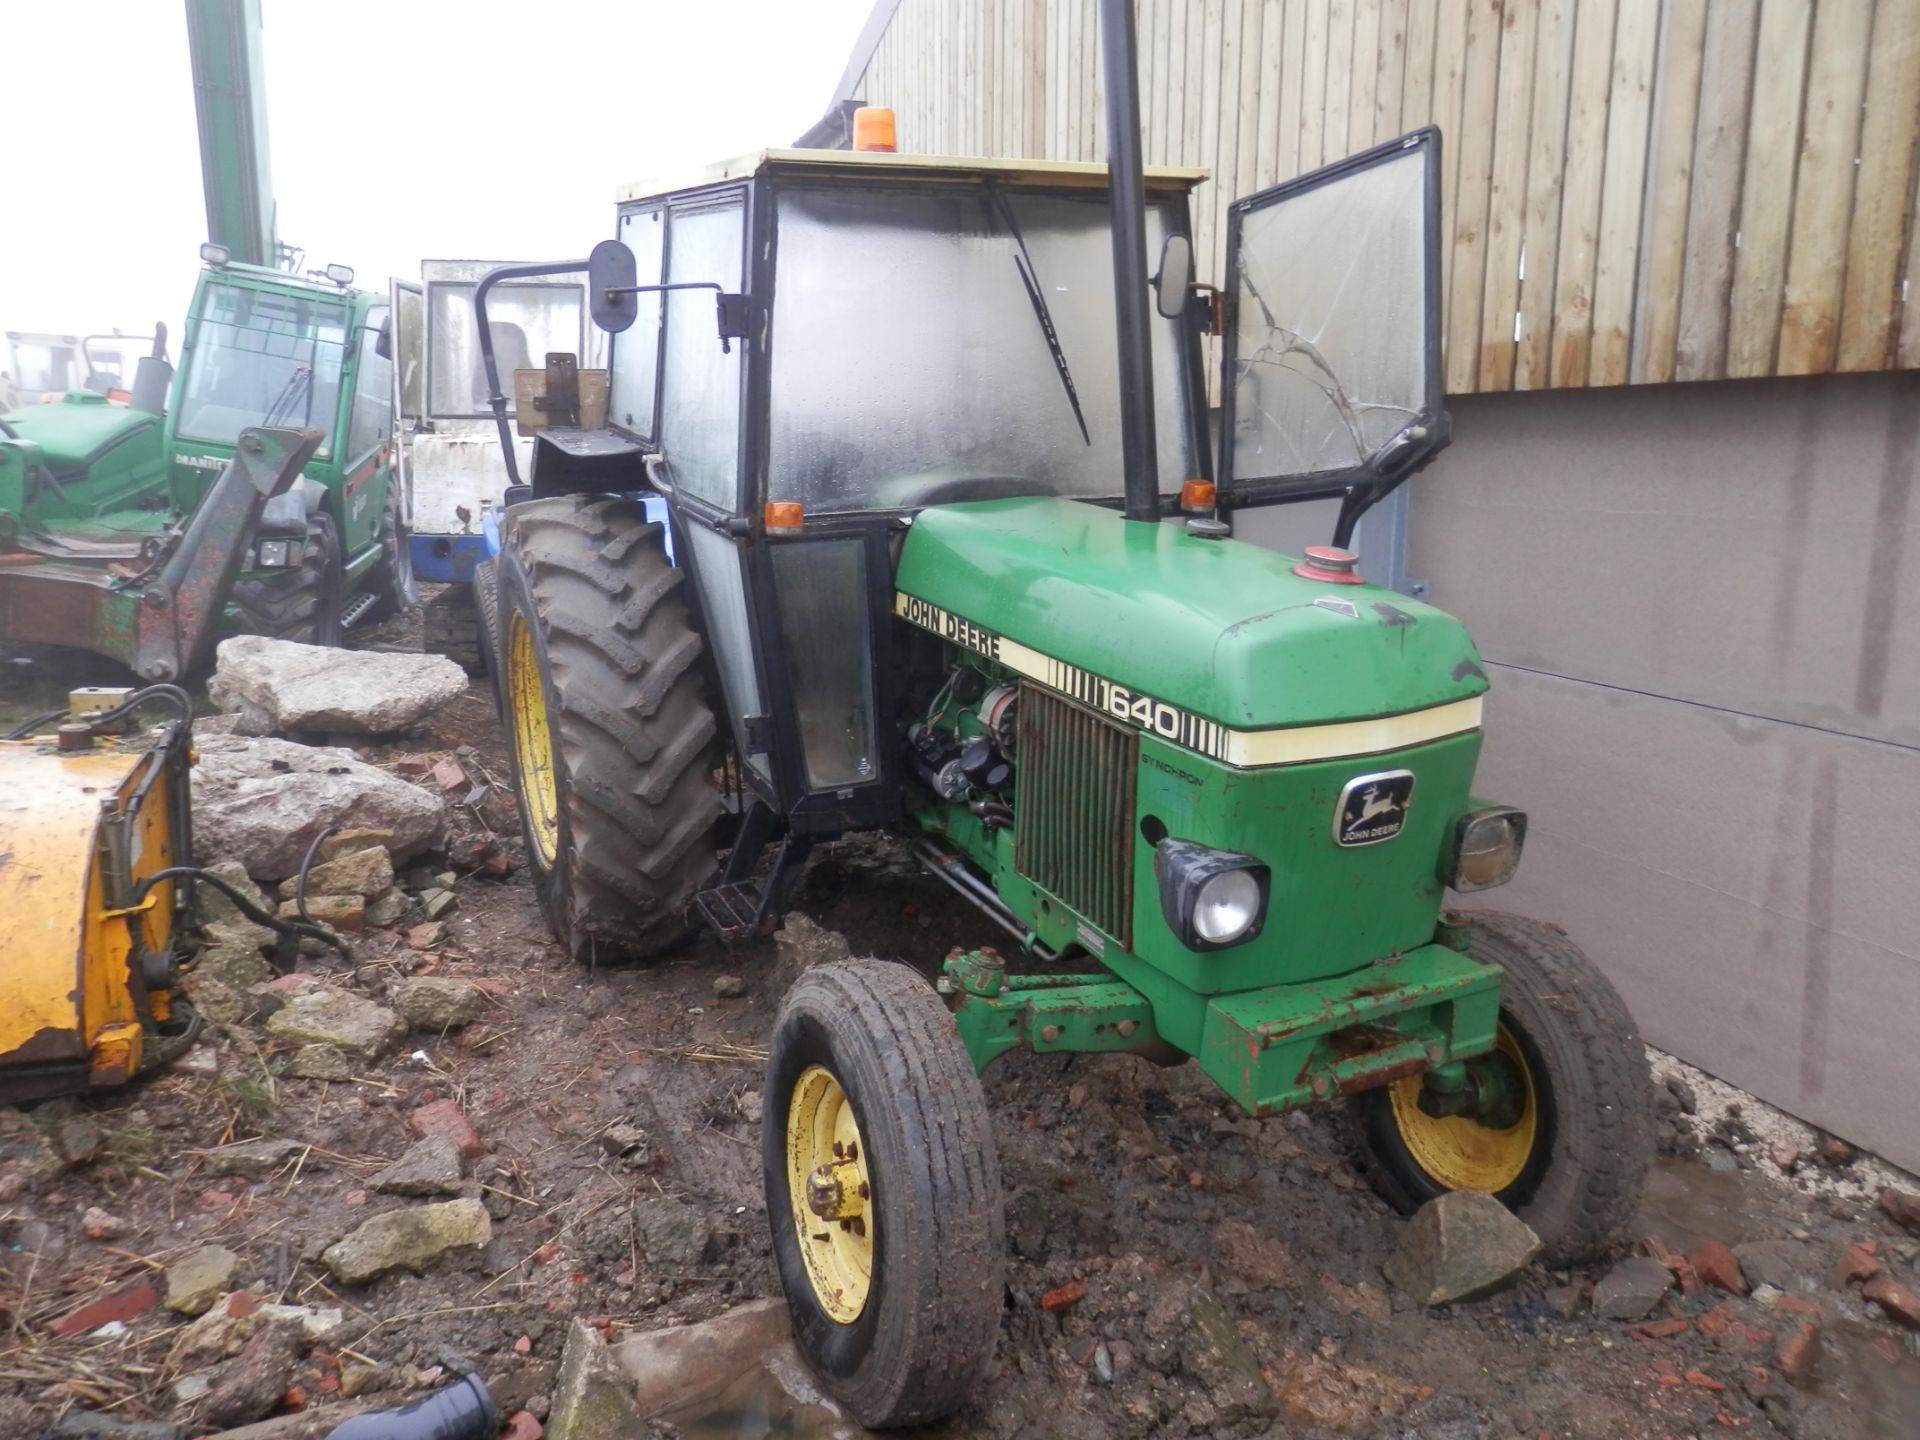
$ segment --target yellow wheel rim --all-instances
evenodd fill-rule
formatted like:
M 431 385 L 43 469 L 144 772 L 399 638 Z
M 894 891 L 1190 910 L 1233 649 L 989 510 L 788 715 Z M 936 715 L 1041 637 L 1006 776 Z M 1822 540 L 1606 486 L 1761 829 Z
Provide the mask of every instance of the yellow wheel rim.
M 800 1074 L 789 1099 L 786 1134 L 787 1178 L 797 1242 L 816 1301 L 832 1320 L 846 1325 L 859 1318 L 867 1303 L 872 1283 L 875 1225 L 867 1153 L 850 1102 L 835 1076 L 816 1064 Z
M 1468 1116 L 1433 1117 L 1418 1108 L 1423 1079 L 1417 1075 L 1395 1082 L 1389 1089 L 1391 1109 L 1400 1136 L 1414 1162 L 1438 1184 L 1450 1190 L 1477 1190 L 1497 1194 L 1519 1180 L 1533 1154 L 1539 1122 L 1532 1076 L 1516 1039 L 1503 1023 L 1497 1032 L 1496 1051 L 1512 1062 L 1525 1090 L 1520 1119 L 1505 1129 L 1493 1129 Z
M 557 859 L 559 838 L 559 805 L 550 728 L 531 629 L 517 608 L 511 614 L 506 661 L 506 685 L 511 733 L 519 780 L 531 829 L 530 839 L 544 867 L 551 870 Z

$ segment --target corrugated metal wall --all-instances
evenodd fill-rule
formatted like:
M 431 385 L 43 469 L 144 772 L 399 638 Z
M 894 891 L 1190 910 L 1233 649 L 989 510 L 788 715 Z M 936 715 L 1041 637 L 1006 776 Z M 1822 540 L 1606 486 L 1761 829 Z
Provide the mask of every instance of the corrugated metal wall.
M 1206 165 L 1216 178 L 1197 195 L 1196 241 L 1219 277 L 1225 206 L 1234 198 L 1429 122 L 1445 135 L 1447 390 L 1457 393 L 1920 367 L 1920 295 L 1908 296 L 1908 277 L 1920 269 L 1916 144 L 1920 139 L 1920 0 L 1212 0 L 1138 0 L 1143 113 L 1149 162 Z M 898 111 L 902 148 L 923 152 L 1104 159 L 1095 0 L 901 0 L 852 93 Z

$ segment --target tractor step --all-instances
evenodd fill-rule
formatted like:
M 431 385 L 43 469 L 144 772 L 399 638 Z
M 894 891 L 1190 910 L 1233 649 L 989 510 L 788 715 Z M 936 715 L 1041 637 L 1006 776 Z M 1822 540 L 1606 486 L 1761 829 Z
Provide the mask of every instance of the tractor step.
M 750 882 L 740 883 L 724 883 L 696 894 L 694 904 L 702 918 L 722 940 L 729 942 L 752 937 L 760 922 L 764 896 L 760 887 Z
M 343 630 L 349 630 L 355 627 L 377 603 L 377 597 L 369 592 L 362 591 L 355 594 L 344 605 L 341 612 L 341 626 Z

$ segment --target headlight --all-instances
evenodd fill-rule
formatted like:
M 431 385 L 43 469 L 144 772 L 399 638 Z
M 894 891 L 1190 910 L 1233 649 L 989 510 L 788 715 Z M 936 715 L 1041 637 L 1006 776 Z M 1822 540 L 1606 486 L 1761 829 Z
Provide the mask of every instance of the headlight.
M 1220 949 L 1254 938 L 1264 924 L 1269 888 L 1270 868 L 1250 855 L 1218 850 L 1188 841 L 1165 839 L 1155 847 L 1155 871 L 1166 923 L 1190 950 L 1201 951 Z
M 1465 813 L 1456 823 L 1451 854 L 1443 874 L 1444 882 L 1458 892 L 1471 892 L 1496 887 L 1509 881 L 1517 869 L 1527 829 L 1527 814 L 1511 807 L 1489 807 Z

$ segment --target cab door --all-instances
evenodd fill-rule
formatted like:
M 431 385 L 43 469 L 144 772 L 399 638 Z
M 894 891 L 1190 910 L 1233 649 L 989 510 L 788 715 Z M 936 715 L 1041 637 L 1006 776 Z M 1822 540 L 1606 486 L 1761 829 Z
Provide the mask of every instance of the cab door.
M 1439 130 L 1429 127 L 1235 202 L 1228 211 L 1219 492 L 1227 508 L 1334 497 L 1342 501 L 1334 543 L 1345 547 L 1361 514 L 1438 453 L 1450 437 L 1441 389 Z

